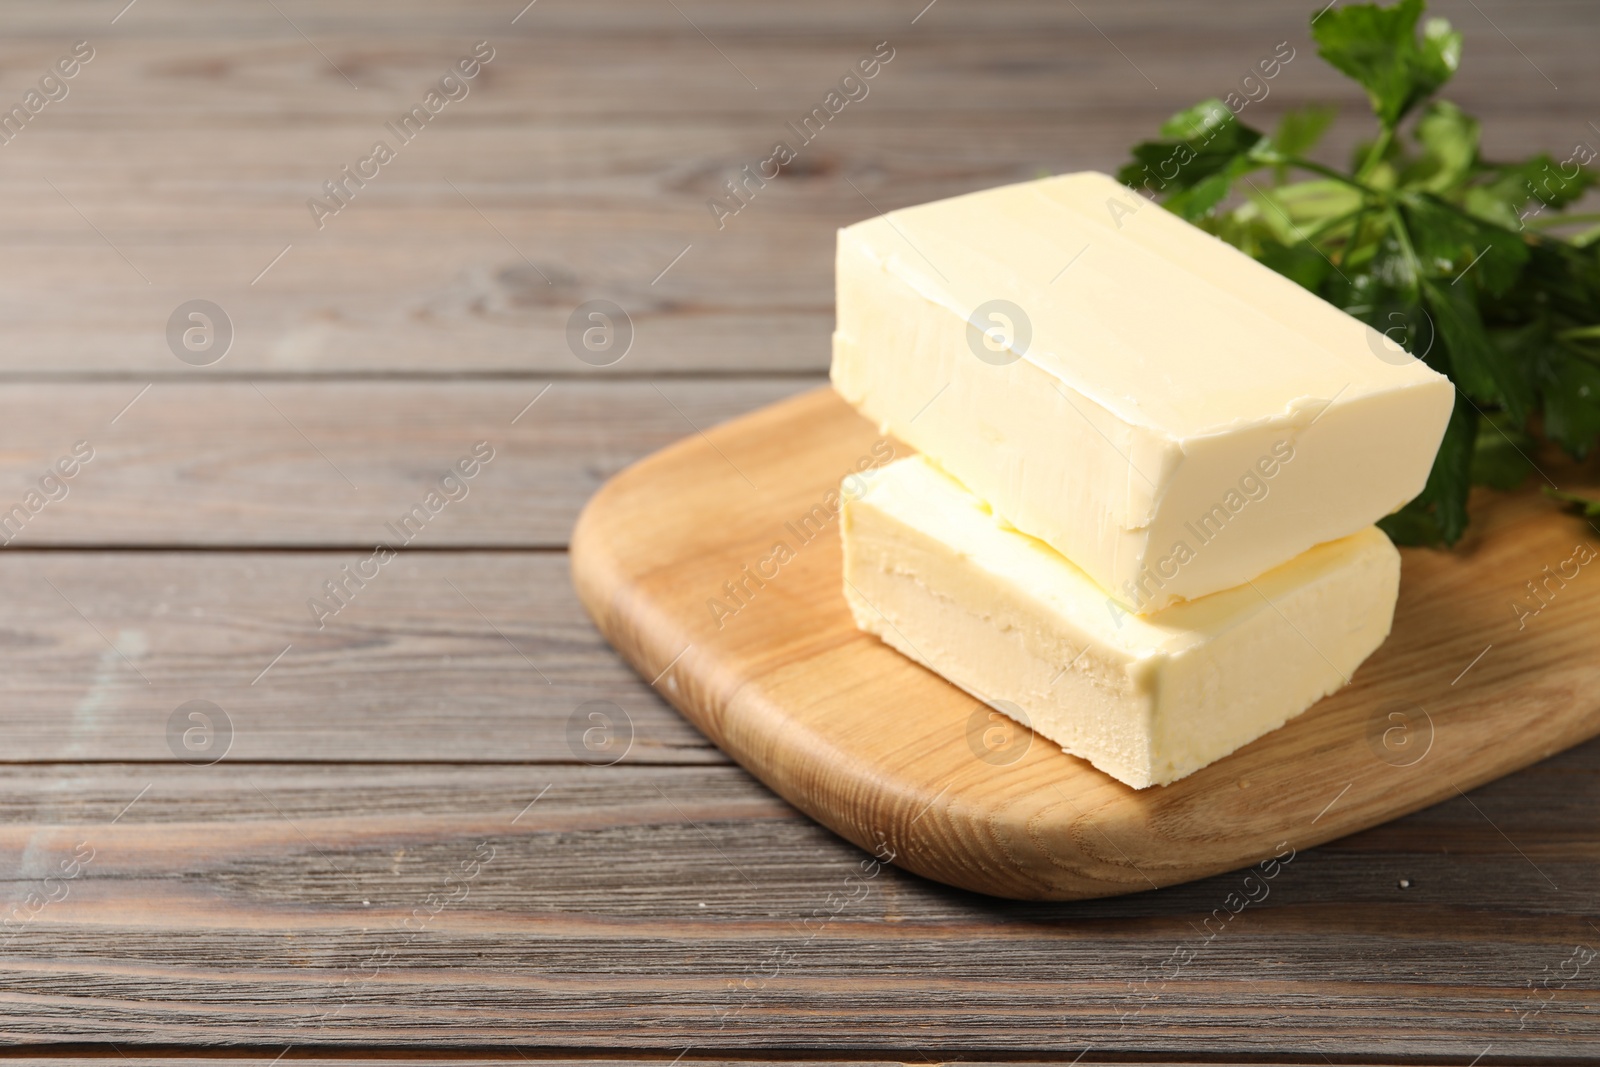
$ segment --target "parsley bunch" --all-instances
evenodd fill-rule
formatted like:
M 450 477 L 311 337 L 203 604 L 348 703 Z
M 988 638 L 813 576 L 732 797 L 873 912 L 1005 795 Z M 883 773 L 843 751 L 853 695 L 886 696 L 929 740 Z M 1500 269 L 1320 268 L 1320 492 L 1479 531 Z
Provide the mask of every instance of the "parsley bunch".
M 1433 97 L 1460 65 L 1461 35 L 1437 17 L 1418 25 L 1426 0 L 1403 0 L 1390 8 L 1366 3 L 1325 10 L 1311 24 L 1321 57 L 1366 89 L 1379 127 L 1375 138 L 1359 146 L 1347 172 L 1304 158 L 1333 120 L 1333 109 L 1315 106 L 1290 112 L 1270 136 L 1247 126 L 1220 100 L 1207 100 L 1178 114 L 1161 127 L 1162 140 L 1137 144 L 1118 178 L 1389 336 L 1457 385 L 1456 405 L 1422 495 L 1379 524 L 1400 544 L 1454 544 L 1467 526 L 1466 498 L 1473 483 L 1514 489 L 1532 470 L 1528 456 L 1547 440 L 1582 460 L 1600 439 L 1600 225 L 1561 238 L 1555 227 L 1594 224 L 1600 216 L 1560 213 L 1594 184 L 1593 151 L 1581 143 L 1567 160 L 1541 154 L 1520 162 L 1493 162 L 1480 156 L 1478 123 L 1451 103 Z M 1238 206 L 1222 207 L 1231 194 L 1239 194 Z

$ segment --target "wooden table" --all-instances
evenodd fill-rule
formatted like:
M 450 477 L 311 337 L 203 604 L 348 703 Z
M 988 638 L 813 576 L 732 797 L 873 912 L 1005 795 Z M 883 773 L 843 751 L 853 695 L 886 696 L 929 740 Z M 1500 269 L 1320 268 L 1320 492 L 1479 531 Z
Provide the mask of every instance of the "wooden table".
M 0 510 L 24 505 L 1 568 L 0 847 L 10 917 L 0 929 L 0 1035 L 33 1061 L 204 1058 L 494 1061 L 947 1060 L 1472 1061 L 1600 1056 L 1599 742 L 1435 808 L 1296 857 L 1263 900 L 1209 939 L 1202 927 L 1238 876 L 1096 903 L 1028 905 L 980 899 L 885 868 L 845 901 L 843 882 L 867 857 L 798 815 L 711 747 L 600 641 L 571 592 L 563 547 L 579 506 L 609 474 L 665 443 L 820 382 L 828 359 L 834 227 L 888 208 L 1060 170 L 1109 167 L 1177 107 L 1230 90 L 1285 39 L 1298 51 L 1246 120 L 1330 96 L 1348 105 L 1330 159 L 1355 142 L 1363 101 L 1312 54 L 1306 2 L 1122 2 L 567 0 L 354 1 L 61 0 L 0 11 L 0 104 L 9 109 L 82 39 L 94 53 L 1 149 Z M 1576 0 L 1466 0 L 1436 4 L 1467 33 L 1466 65 L 1451 96 L 1484 118 L 1488 149 L 1503 154 L 1600 142 L 1599 7 Z M 624 308 L 634 336 L 619 362 L 568 344 L 574 308 L 595 299 Z M 883 40 L 894 57 L 808 145 L 787 130 Z M 706 202 L 782 138 L 798 158 L 719 221 Z M 494 54 L 404 142 L 389 129 L 482 40 Z M 94 457 L 37 497 L 27 495 L 81 440 Z M 414 536 L 380 566 L 372 551 L 409 514 Z M 479 441 L 494 458 L 429 496 Z M 210 324 L 173 313 L 195 299 L 217 305 Z

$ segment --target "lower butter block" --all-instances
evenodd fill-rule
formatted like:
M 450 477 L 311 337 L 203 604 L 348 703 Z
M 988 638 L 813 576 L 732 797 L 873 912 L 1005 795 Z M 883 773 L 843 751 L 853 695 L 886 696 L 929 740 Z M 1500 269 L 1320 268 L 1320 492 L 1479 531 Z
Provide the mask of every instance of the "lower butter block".
M 926 459 L 918 455 L 883 468 L 843 509 L 844 592 L 858 626 L 1002 712 L 1019 707 L 1032 730 L 1130 786 L 1142 788 L 1180 779 L 1276 728 L 1340 686 L 1388 636 L 1398 591 L 1400 555 L 1376 527 L 1316 547 L 1244 584 L 1145 616 L 1130 615 L 1063 555 L 997 520 L 984 503 Z

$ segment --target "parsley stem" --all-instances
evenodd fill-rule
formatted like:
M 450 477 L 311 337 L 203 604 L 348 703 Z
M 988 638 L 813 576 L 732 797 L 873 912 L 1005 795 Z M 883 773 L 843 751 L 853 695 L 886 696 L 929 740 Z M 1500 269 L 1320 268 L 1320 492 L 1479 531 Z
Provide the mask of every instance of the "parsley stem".
M 1341 225 L 1355 219 L 1365 211 L 1365 205 L 1320 223 L 1309 231 L 1300 236 L 1309 243 Z
M 1413 273 L 1413 287 L 1414 296 L 1420 303 L 1423 271 L 1421 262 L 1412 243 L 1410 234 L 1398 209 L 1391 206 L 1386 213 L 1391 219 L 1397 240 Z
M 1285 162 L 1292 166 L 1319 174 L 1353 188 L 1367 195 L 1376 197 L 1380 196 L 1379 192 L 1347 174 L 1342 173 L 1332 168 L 1295 156 L 1284 157 Z
M 1350 237 L 1339 251 L 1338 259 L 1342 263 L 1347 263 L 1352 251 L 1358 251 L 1364 247 L 1363 235 L 1370 209 L 1370 205 L 1364 203 L 1356 212 L 1352 224 Z
M 1392 142 L 1395 132 L 1395 126 L 1385 124 L 1382 128 L 1378 137 L 1374 142 L 1367 156 L 1356 173 L 1357 179 L 1362 179 L 1369 175 L 1370 171 L 1384 158 Z
M 1536 227 L 1554 227 L 1570 223 L 1589 222 L 1600 222 L 1600 213 L 1578 213 L 1566 215 L 1557 215 L 1546 218 L 1531 218 L 1524 221 L 1526 225 Z

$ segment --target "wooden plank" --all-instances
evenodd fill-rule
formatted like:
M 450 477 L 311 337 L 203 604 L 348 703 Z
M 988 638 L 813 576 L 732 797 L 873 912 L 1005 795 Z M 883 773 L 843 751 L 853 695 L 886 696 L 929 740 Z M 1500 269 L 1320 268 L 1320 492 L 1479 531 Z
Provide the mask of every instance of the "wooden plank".
M 1240 3 L 1092 2 L 1073 7 L 1022 3 L 932 9 L 913 26 L 901 3 L 811 5 L 801 14 L 778 5 L 697 3 L 682 12 L 639 1 L 533 8 L 513 27 L 499 2 L 420 19 L 315 6 L 279 5 L 312 37 L 321 55 L 274 9 L 225 11 L 201 4 L 143 0 L 137 13 L 106 33 L 99 19 L 68 16 L 69 4 L 46 26 L 30 26 L 26 13 L 6 12 L 7 38 L 0 49 L 18 96 L 75 38 L 91 38 L 96 54 L 70 88 L 70 106 L 49 105 L 39 124 L 113 117 L 158 127 L 157 113 L 186 124 L 232 114 L 282 126 L 361 114 L 381 119 L 411 104 L 480 38 L 490 41 L 495 55 L 463 99 L 446 106 L 441 123 L 573 116 L 680 121 L 706 116 L 766 115 L 819 97 L 863 52 L 888 39 L 897 50 L 879 91 L 896 97 L 891 107 L 928 112 L 1105 110 L 1123 114 L 1192 104 L 1197 96 L 1221 95 L 1279 41 L 1310 45 L 1308 22 L 1317 5 L 1254 0 Z M 1448 15 L 1465 36 L 1467 65 L 1451 93 L 1476 92 L 1497 113 L 1534 98 L 1568 111 L 1580 102 L 1561 99 L 1540 71 L 1570 92 L 1593 85 L 1594 73 L 1569 40 L 1600 25 L 1592 6 L 1571 0 L 1483 3 L 1443 0 L 1430 13 Z M 1302 63 L 1298 52 L 1288 70 L 1322 88 L 1351 85 L 1320 62 Z M 969 65 L 958 79 L 937 77 L 939 63 Z M 1514 39 L 1499 35 L 1489 20 L 1514 22 Z M 1065 80 L 1077 80 L 1093 92 L 1061 93 Z M 720 56 L 699 29 L 726 45 Z M 1002 77 L 992 64 L 1010 57 Z
M 190 701 L 208 701 L 221 709 L 231 757 L 243 760 L 610 762 L 724 763 L 726 759 L 670 708 L 604 644 L 577 606 L 563 554 L 405 552 L 381 567 L 361 568 L 365 553 L 86 553 L 0 554 L 0 600 L 7 604 L 2 761 L 119 760 L 169 761 L 190 755 L 168 727 Z M 359 587 L 347 579 L 346 567 L 378 573 Z M 343 583 L 343 607 L 325 593 L 326 582 Z
M 427 383 L 385 381 L 305 383 L 156 383 L 11 385 L 0 392 L 0 517 L 6 516 L 81 439 L 95 454 L 66 486 L 67 495 L 26 518 L 12 546 L 77 545 L 347 546 L 369 550 L 419 504 L 434 510 L 412 539 L 416 547 L 488 546 L 563 547 L 579 506 L 614 471 L 680 437 L 816 384 L 816 378 L 767 380 L 624 382 L 614 383 L 540 380 Z M 484 441 L 494 457 L 445 502 L 437 495 L 442 478 Z
M 698 0 L 686 11 L 694 17 L 692 25 L 679 14 L 647 0 L 614 0 L 578 5 L 555 5 L 517 17 L 522 8 L 499 0 L 463 0 L 446 10 L 415 0 L 386 4 L 381 18 L 360 7 L 326 6 L 311 0 L 281 0 L 278 13 L 244 5 L 212 7 L 199 0 L 141 0 L 139 18 L 123 17 L 114 24 L 97 0 L 61 0 L 49 5 L 20 5 L 6 13 L 8 38 L 48 40 L 78 30 L 116 25 L 101 34 L 111 39 L 195 39 L 214 32 L 254 39 L 305 43 L 294 27 L 332 38 L 366 36 L 369 46 L 399 37 L 444 33 L 466 35 L 502 28 L 508 35 L 578 37 L 594 45 L 594 33 L 607 29 L 615 38 L 652 37 L 668 47 L 698 40 L 709 51 L 693 26 L 752 38 L 781 37 L 801 40 L 869 32 L 896 23 L 926 35 L 979 33 L 1024 41 L 1032 34 L 1072 31 L 1088 37 L 1094 32 L 1072 8 L 1026 0 L 996 0 L 978 9 L 956 5 L 910 22 L 923 9 L 894 0 L 822 0 L 802 10 L 776 2 L 746 3 L 739 0 Z M 1184 36 L 1200 33 L 1237 37 L 1254 25 L 1303 27 L 1317 6 L 1260 0 L 1201 0 L 1177 5 L 1165 0 L 1091 0 L 1080 4 L 1106 32 L 1121 31 L 1164 46 L 1176 60 Z M 1481 0 L 1479 7 L 1493 17 L 1518 14 L 1517 29 L 1545 48 L 1561 50 L 1560 30 L 1593 15 L 1583 0 Z M 1470 32 L 1493 32 L 1480 18 L 1476 28 L 1469 23 L 1473 8 L 1466 0 L 1433 0 L 1429 13 L 1446 16 Z
M 863 853 L 795 814 L 735 768 L 348 766 L 104 766 L 0 768 L 0 851 L 14 908 L 83 843 L 94 855 L 30 920 L 14 923 L 0 963 L 0 1001 L 8 1043 L 95 1040 L 112 1031 L 120 1043 L 304 1045 L 623 1047 L 662 1049 L 860 1048 L 881 1055 L 914 1048 L 1060 1055 L 1171 1052 L 1203 1045 L 1208 1055 L 1455 1058 L 1464 1063 L 1491 1045 L 1502 1058 L 1581 1057 L 1600 1050 L 1591 963 L 1541 1010 L 1531 987 L 1596 937 L 1582 917 L 1598 906 L 1591 812 L 1600 798 L 1600 748 L 1591 744 L 1424 813 L 1294 857 L 1262 899 L 1207 941 L 1201 925 L 1240 884 L 1237 873 L 1153 893 L 1075 904 L 1013 904 L 947 890 L 890 867 L 875 872 Z M 404 922 L 433 894 L 457 898 L 407 931 Z
M 207 377 L 257 375 L 554 373 L 598 376 L 690 371 L 816 373 L 826 369 L 832 325 L 833 232 L 873 212 L 1066 169 L 1115 169 L 1132 137 L 1155 127 L 1076 124 L 1070 144 L 1039 152 L 1048 132 L 1040 123 L 975 119 L 953 124 L 949 136 L 973 153 L 929 153 L 902 119 L 840 127 L 808 171 L 774 181 L 721 229 L 705 205 L 730 171 L 765 154 L 777 125 L 528 135 L 508 149 L 496 130 L 473 130 L 419 149 L 318 233 L 304 202 L 364 134 L 362 130 L 264 135 L 233 153 L 263 176 L 258 187 L 173 188 L 130 199 L 122 188 L 67 179 L 58 186 L 129 258 L 125 260 L 43 181 L 53 160 L 87 138 L 104 143 L 102 164 L 154 146 L 168 156 L 193 151 L 189 138 L 171 133 L 40 131 L 41 163 L 21 158 L 0 214 L 0 232 L 18 253 L 0 267 L 0 311 L 5 317 L 0 373 L 10 376 L 80 374 L 175 377 L 197 374 L 171 350 L 165 326 L 179 304 L 198 297 L 218 303 L 233 324 L 234 344 Z M 615 368 L 594 368 L 575 356 L 566 331 L 576 307 L 591 299 L 612 300 L 631 315 L 636 344 Z M 1574 122 L 1546 116 L 1523 124 L 1520 150 L 1563 144 Z M 577 153 L 570 178 L 538 180 L 539 161 L 558 153 Z M 271 175 L 274 158 L 300 159 L 310 141 L 325 162 L 292 174 Z M 498 160 L 453 178 L 460 193 L 442 180 L 457 157 Z M 621 135 L 630 149 L 624 160 L 592 147 Z M 686 168 L 686 149 L 704 160 Z M 644 199 L 652 184 L 668 190 Z

